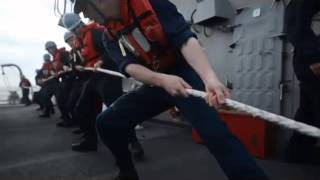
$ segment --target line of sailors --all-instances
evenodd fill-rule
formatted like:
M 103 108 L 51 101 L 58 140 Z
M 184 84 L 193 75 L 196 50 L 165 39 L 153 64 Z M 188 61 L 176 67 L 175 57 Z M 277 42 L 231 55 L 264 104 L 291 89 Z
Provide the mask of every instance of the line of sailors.
M 58 48 L 55 42 L 49 41 L 45 44 L 45 49 L 50 53 L 43 56 L 44 61 L 41 70 L 37 71 L 36 82 L 42 88 L 39 92 L 39 101 L 40 109 L 44 112 L 39 116 L 42 118 L 49 118 L 54 111 L 52 100 L 53 95 L 56 99 L 57 106 L 61 114 L 62 121 L 57 123 L 57 127 L 70 127 L 79 126 L 79 129 L 72 132 L 75 134 L 83 134 L 83 140 L 78 143 L 72 144 L 72 150 L 82 152 L 97 151 L 97 134 L 95 126 L 97 116 L 102 110 L 102 105 L 110 106 L 116 99 L 123 95 L 122 82 L 120 78 L 94 72 L 89 72 L 84 70 L 85 67 L 96 68 L 100 67 L 116 71 L 117 67 L 113 61 L 109 60 L 109 56 L 105 53 L 101 36 L 102 38 L 105 28 L 95 23 L 87 24 L 83 23 L 78 14 L 67 14 L 61 19 L 64 27 L 70 30 L 64 34 L 64 41 L 72 48 L 69 52 L 64 48 Z M 137 138 L 135 131 L 132 131 L 129 140 L 133 156 L 138 159 L 143 158 L 144 152 Z M 109 62 L 107 64 L 102 62 Z
M 85 141 L 74 146 L 74 150 L 96 150 L 95 118 L 100 137 L 115 157 L 119 173 L 114 180 L 140 180 L 128 149 L 128 144 L 138 144 L 132 129 L 136 125 L 164 111 L 173 106 L 177 106 L 192 125 L 199 133 L 206 147 L 215 158 L 229 180 L 265 180 L 269 179 L 262 168 L 255 161 L 240 142 L 230 131 L 218 115 L 215 108 L 219 108 L 231 94 L 219 80 L 210 65 L 206 55 L 188 24 L 175 6 L 168 0 L 69 0 L 75 4 L 73 9 L 76 14 L 80 13 L 108 28 L 103 34 L 104 28 L 96 24 L 85 25 L 78 16 L 71 14 L 64 14 L 62 24 L 75 35 L 70 41 L 73 50 L 69 54 L 63 49 L 58 49 L 54 43 L 48 42 L 45 47 L 54 58 L 52 62 L 47 61 L 43 67 L 43 76 L 47 77 L 58 74 L 61 70 L 78 69 L 70 74 L 43 84 L 43 100 L 44 112 L 43 117 L 49 116 L 52 109 L 52 104 L 50 100 L 53 94 L 57 97 L 57 102 L 64 121 L 57 125 L 66 127 L 76 122 L 85 134 Z M 318 82 L 320 73 L 318 39 L 310 27 L 313 15 L 319 11 L 320 3 L 316 0 L 293 0 L 288 7 L 287 15 L 288 27 L 288 39 L 295 47 L 295 71 L 301 83 L 301 103 L 295 119 L 315 125 L 319 117 L 319 103 L 318 88 L 314 88 Z M 117 70 L 146 84 L 140 88 L 117 99 L 122 94 L 120 80 L 114 77 L 103 76 L 93 73 L 88 75 L 81 72 L 82 67 L 99 67 L 99 65 L 111 70 Z M 312 160 L 311 156 L 316 140 L 296 133 L 291 140 L 289 155 L 296 161 Z M 208 95 L 205 102 L 198 98 L 188 96 L 186 90 L 192 88 L 206 91 Z M 116 98 L 117 100 L 112 106 L 98 116 L 102 100 L 108 107 Z M 79 83 L 78 94 L 72 104 L 74 92 L 70 93 L 68 86 L 76 88 L 75 82 Z M 140 145 L 139 151 L 142 155 L 143 151 Z

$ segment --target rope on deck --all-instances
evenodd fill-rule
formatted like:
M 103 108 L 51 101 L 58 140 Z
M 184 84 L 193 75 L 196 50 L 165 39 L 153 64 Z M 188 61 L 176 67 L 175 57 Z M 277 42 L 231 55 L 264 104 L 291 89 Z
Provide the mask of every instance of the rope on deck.
M 226 106 L 227 106 L 236 110 L 244 112 L 255 117 L 258 117 L 264 120 L 278 125 L 285 128 L 293 130 L 312 137 L 320 138 L 320 129 L 313 126 L 290 119 L 286 117 L 274 114 L 245 104 L 230 99 L 226 99 Z M 123 79 L 127 79 L 128 78 L 124 75 L 118 72 L 113 71 L 100 68 L 94 69 L 96 68 L 84 68 L 84 70 L 98 72 L 106 74 L 113 76 L 119 77 Z M 208 95 L 205 92 L 191 89 L 187 89 L 188 94 L 192 96 L 197 97 L 204 99 Z M 142 85 L 140 84 L 142 83 L 137 81 L 137 84 Z M 55 78 L 54 76 L 52 79 Z

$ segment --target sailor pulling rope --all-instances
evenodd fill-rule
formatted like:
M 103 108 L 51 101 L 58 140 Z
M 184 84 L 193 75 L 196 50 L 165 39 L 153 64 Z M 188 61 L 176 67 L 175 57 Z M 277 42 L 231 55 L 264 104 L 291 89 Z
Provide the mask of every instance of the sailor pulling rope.
M 227 98 L 226 102 L 226 106 L 227 106 L 236 110 L 244 112 L 249 114 L 255 117 L 258 117 L 264 120 L 278 125 L 282 127 L 296 131 L 306 135 L 318 138 L 320 138 L 320 129 L 313 126 L 298 122 L 283 116 L 277 115 L 260 109 L 238 102 Z M 113 71 L 100 68 L 84 68 L 85 71 L 91 71 L 98 72 L 118 77 L 123 79 L 127 79 L 127 77 L 122 74 L 118 72 Z M 191 89 L 188 89 L 187 91 L 189 95 L 201 98 L 205 99 L 204 98 L 208 95 L 204 92 Z M 52 76 L 45 81 L 47 81 L 55 78 L 58 76 Z M 60 73 L 58 74 L 61 75 L 68 72 L 67 70 L 66 72 Z M 136 83 L 140 85 L 143 83 L 137 81 Z

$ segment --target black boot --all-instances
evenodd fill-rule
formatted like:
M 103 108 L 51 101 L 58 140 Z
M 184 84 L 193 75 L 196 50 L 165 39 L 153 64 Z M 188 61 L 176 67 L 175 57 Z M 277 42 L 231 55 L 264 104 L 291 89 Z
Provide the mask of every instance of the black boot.
M 49 113 L 46 113 L 39 115 L 39 118 L 50 118 L 50 114 Z
M 53 107 L 52 107 L 50 111 L 51 114 L 55 114 L 55 111 Z
M 80 134 L 84 133 L 81 129 L 77 129 L 72 132 L 74 134 Z
M 144 156 L 144 151 L 141 145 L 138 141 L 134 141 L 130 143 L 130 149 L 134 158 L 137 160 L 143 160 Z
M 269 180 L 269 178 L 267 177 L 255 177 L 249 178 L 251 177 L 248 177 L 244 178 L 233 178 L 228 180 Z
M 126 174 L 120 173 L 112 180 L 139 180 L 139 178 L 137 174 L 130 175 Z
M 62 122 L 58 122 L 56 125 L 57 127 L 68 128 L 74 127 L 74 124 L 70 122 L 60 121 Z
M 85 140 L 79 143 L 72 144 L 72 150 L 78 152 L 90 152 L 97 151 L 97 142 L 93 142 L 88 140 Z

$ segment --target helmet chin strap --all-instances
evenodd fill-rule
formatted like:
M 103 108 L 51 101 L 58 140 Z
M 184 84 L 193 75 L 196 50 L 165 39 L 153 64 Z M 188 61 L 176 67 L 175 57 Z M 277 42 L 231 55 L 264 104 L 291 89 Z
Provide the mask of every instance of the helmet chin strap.
M 104 25 L 108 23 L 108 19 L 98 8 L 91 0 L 88 0 L 89 7 L 90 5 L 94 10 L 99 15 L 103 22 L 103 26 Z

